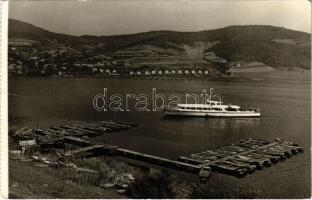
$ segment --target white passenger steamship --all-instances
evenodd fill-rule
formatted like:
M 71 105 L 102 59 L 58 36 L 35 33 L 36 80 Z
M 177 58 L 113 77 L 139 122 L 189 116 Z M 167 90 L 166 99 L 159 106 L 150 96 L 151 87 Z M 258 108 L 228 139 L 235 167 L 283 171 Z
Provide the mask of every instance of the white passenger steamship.
M 207 100 L 206 104 L 178 104 L 175 108 L 171 108 L 167 107 L 164 110 L 164 114 L 167 115 L 173 115 L 190 116 L 213 117 L 260 117 L 260 110 L 258 109 L 244 109 L 241 107 L 237 105 L 225 104 L 223 104 L 222 100 L 221 95 L 217 94 L 213 95 L 212 92 L 213 92 L 213 88 L 211 88 L 209 97 Z M 212 99 L 218 99 L 218 101 L 214 100 Z

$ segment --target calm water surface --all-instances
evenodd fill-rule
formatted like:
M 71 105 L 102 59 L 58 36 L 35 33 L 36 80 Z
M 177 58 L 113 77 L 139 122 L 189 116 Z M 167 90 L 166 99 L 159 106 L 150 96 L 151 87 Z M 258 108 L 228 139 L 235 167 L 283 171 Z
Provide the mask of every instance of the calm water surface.
M 265 194 L 267 198 L 308 198 L 310 194 L 311 165 L 310 160 L 311 132 L 310 81 L 302 81 L 265 80 L 259 81 L 213 81 L 191 80 L 145 80 L 74 78 L 76 79 L 11 78 L 9 84 L 9 115 L 11 127 L 36 126 L 36 119 L 42 127 L 58 125 L 74 122 L 96 121 L 108 119 L 136 122 L 138 127 L 120 133 L 105 135 L 103 141 L 133 150 L 151 154 L 175 159 L 179 156 L 233 143 L 239 142 L 240 139 L 246 139 L 250 137 L 272 140 L 278 137 L 297 142 L 306 149 L 305 153 L 266 169 L 257 172 L 242 179 L 220 174 L 213 174 L 210 181 L 221 186 L 225 184 L 230 185 L 249 185 L 257 188 Z M 160 112 L 103 112 L 95 111 L 92 104 L 93 99 L 96 94 L 103 93 L 103 88 L 108 88 L 108 95 L 115 93 L 123 94 L 130 93 L 138 94 L 143 93 L 151 96 L 152 88 L 156 88 L 157 92 L 167 95 L 174 93 L 182 94 L 189 93 L 200 94 L 203 89 L 209 90 L 212 86 L 216 92 L 222 94 L 225 102 L 251 107 L 260 107 L 262 116 L 258 119 L 189 118 L 166 117 Z M 130 108 L 134 102 L 130 102 Z

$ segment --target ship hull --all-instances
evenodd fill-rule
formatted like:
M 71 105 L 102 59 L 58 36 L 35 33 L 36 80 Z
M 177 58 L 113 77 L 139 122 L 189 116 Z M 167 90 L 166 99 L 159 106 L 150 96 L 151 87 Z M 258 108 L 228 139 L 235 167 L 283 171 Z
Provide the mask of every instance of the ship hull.
M 236 112 L 203 112 L 185 111 L 164 111 L 165 116 L 166 115 L 181 116 L 185 116 L 204 117 L 260 117 L 260 113 L 258 112 L 250 112 L 246 111 Z

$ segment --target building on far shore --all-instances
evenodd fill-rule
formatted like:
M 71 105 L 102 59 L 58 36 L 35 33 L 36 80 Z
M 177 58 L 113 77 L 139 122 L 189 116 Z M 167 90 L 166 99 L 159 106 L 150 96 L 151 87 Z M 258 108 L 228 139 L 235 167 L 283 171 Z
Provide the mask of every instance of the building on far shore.
M 108 69 L 107 70 L 106 68 L 105 73 L 109 75 L 111 74 L 111 71 Z

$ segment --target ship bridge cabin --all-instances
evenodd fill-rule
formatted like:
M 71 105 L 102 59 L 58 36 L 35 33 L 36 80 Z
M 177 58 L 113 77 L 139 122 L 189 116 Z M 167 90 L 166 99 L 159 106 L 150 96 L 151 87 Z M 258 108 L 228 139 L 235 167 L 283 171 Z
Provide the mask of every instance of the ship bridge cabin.
M 207 100 L 207 103 L 206 104 L 211 106 L 218 105 L 222 105 L 222 101 L 217 101 Z

